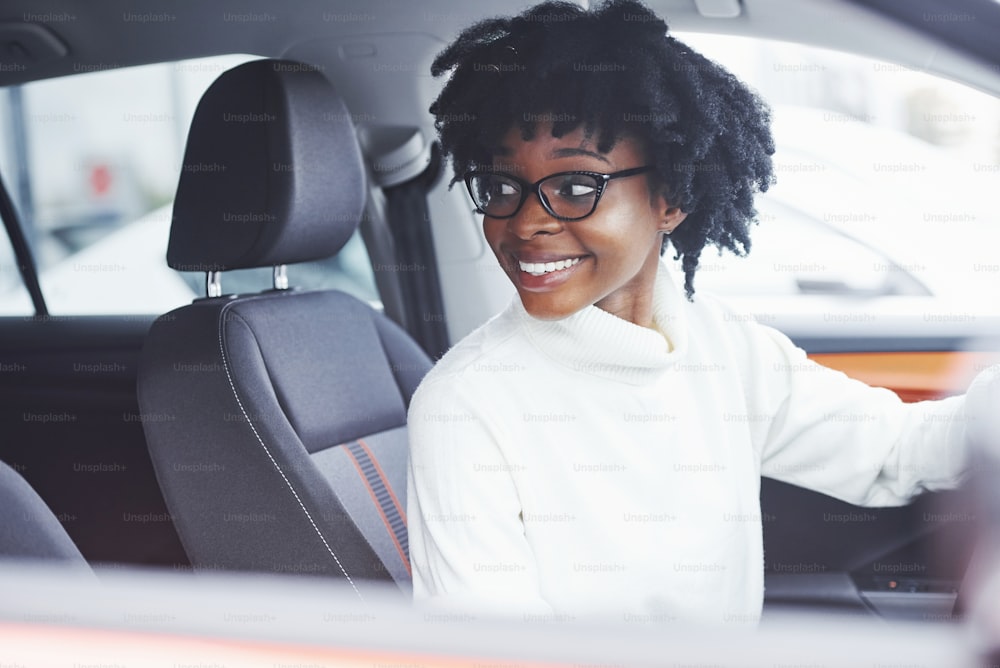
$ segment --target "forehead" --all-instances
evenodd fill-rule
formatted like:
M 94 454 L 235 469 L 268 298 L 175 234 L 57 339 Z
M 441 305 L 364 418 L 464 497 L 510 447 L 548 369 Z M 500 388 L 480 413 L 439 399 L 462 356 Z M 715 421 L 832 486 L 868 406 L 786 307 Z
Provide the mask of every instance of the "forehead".
M 533 134 L 529 139 L 525 139 L 519 126 L 510 127 L 492 151 L 494 162 L 527 161 L 537 161 L 550 162 L 579 157 L 613 166 L 627 165 L 632 166 L 645 155 L 639 139 L 627 135 L 619 137 L 608 151 L 604 152 L 599 149 L 596 136 L 587 133 L 582 125 L 559 137 L 552 136 L 552 123 L 536 123 Z

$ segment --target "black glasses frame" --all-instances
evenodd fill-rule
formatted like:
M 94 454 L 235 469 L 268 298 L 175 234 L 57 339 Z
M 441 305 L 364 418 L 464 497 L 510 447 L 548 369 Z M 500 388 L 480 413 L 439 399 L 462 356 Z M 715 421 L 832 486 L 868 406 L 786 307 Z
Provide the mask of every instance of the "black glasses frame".
M 610 174 L 587 171 L 567 171 L 551 174 L 533 183 L 529 183 L 506 172 L 470 171 L 463 176 L 468 191 L 476 207 L 477 212 L 489 217 L 499 219 L 508 219 L 514 217 L 520 210 L 530 195 L 535 194 L 548 214 L 560 221 L 576 221 L 588 217 L 594 213 L 609 180 L 628 177 L 651 171 L 655 168 L 647 165 L 619 171 Z M 540 188 L 541 184 L 550 179 L 569 175 L 585 175 L 593 177 L 597 182 L 597 189 L 592 208 L 583 216 L 569 217 L 561 216 L 555 213 Z M 489 214 L 479 206 L 472 182 L 474 178 L 484 174 L 500 175 L 508 178 L 521 186 L 521 198 L 514 210 L 509 214 L 501 216 Z

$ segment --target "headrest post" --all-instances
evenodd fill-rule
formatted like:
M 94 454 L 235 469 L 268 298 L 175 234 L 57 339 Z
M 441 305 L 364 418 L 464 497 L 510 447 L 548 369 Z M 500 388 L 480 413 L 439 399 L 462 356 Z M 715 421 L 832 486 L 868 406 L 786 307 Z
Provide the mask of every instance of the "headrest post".
M 222 296 L 221 276 L 221 272 L 217 271 L 208 271 L 206 274 L 206 295 L 210 298 Z
M 273 286 L 275 290 L 287 290 L 289 286 L 286 265 L 282 264 L 273 266 Z

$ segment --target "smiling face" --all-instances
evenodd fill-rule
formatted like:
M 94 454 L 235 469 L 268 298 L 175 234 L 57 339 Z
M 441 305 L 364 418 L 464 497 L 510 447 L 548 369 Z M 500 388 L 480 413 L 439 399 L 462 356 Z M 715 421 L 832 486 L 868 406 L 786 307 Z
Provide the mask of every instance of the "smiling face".
M 561 319 L 591 305 L 641 326 L 652 325 L 652 296 L 663 233 L 681 223 L 685 214 L 670 206 L 661 195 L 651 194 L 645 174 L 609 180 L 594 213 L 580 221 L 561 221 L 549 214 L 535 195 L 531 194 L 514 217 L 501 219 L 484 216 L 483 226 L 486 240 L 518 292 L 527 313 L 544 320 Z M 531 184 L 556 172 L 581 170 L 608 174 L 645 165 L 645 156 L 639 141 L 623 136 L 608 153 L 600 153 L 581 127 L 559 138 L 553 137 L 549 126 L 539 125 L 532 140 L 524 141 L 517 127 L 507 132 L 493 160 L 493 170 L 508 172 Z

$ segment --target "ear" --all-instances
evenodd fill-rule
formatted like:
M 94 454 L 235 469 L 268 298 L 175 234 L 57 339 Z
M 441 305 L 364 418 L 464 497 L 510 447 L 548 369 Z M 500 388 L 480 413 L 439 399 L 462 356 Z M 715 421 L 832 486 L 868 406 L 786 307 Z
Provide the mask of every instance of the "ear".
M 653 204 L 658 214 L 658 230 L 664 232 L 669 235 L 677 227 L 683 222 L 688 213 L 682 211 L 679 207 L 673 206 L 662 193 L 653 196 L 655 200 Z
M 668 206 L 664 213 L 662 229 L 669 235 L 685 220 L 687 213 L 682 211 L 677 207 Z

